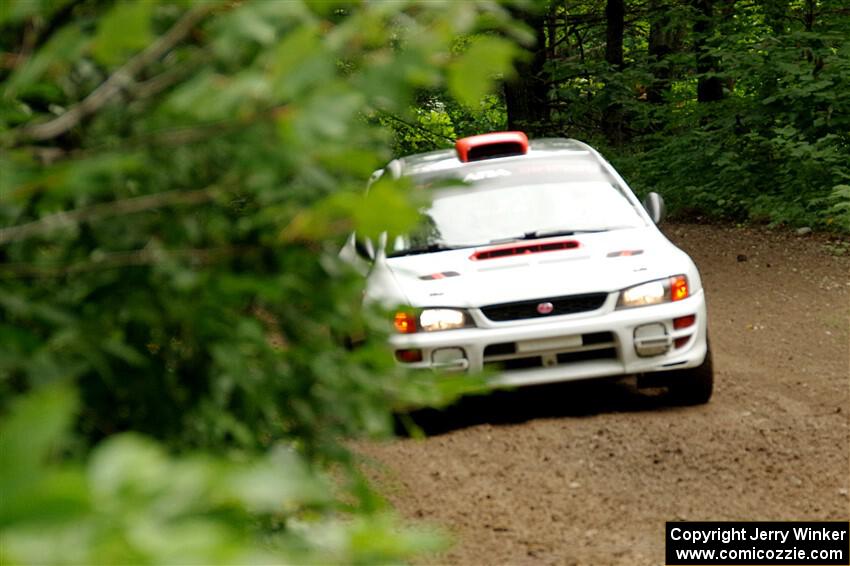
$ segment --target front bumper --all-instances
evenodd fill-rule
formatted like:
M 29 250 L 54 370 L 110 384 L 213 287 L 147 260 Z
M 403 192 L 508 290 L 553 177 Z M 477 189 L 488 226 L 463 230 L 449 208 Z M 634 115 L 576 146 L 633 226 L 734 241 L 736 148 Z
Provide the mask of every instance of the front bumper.
M 476 308 L 469 312 L 478 327 L 444 331 L 391 336 L 390 343 L 394 350 L 421 350 L 422 362 L 403 364 L 408 367 L 477 372 L 486 369 L 490 373 L 491 386 L 514 386 L 628 375 L 696 367 L 702 363 L 707 352 L 706 309 L 704 293 L 700 290 L 686 299 L 660 305 L 615 310 L 618 293 L 611 293 L 601 308 L 594 311 L 548 318 L 539 318 L 497 323 L 490 321 Z M 682 328 L 674 328 L 674 320 L 695 315 L 694 323 Z

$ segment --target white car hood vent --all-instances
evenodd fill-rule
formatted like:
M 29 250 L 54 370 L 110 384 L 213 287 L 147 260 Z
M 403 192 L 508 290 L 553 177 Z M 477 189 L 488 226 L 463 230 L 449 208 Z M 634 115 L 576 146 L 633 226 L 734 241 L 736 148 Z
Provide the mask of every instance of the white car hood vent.
M 575 249 L 580 246 L 579 241 L 572 240 L 562 240 L 526 243 L 517 243 L 507 246 L 490 247 L 476 251 L 469 259 L 476 261 L 509 257 L 537 253 L 558 251 Z

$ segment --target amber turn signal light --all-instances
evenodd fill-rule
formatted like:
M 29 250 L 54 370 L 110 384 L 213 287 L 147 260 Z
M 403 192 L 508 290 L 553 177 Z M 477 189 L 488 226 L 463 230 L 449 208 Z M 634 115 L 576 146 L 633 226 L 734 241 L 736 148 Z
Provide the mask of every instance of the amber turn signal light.
M 417 325 L 416 316 L 413 314 L 408 312 L 400 311 L 395 314 L 394 319 L 394 325 L 397 331 L 401 333 L 415 333 L 417 330 Z
M 670 282 L 671 284 L 671 297 L 672 301 L 683 300 L 689 296 L 688 282 L 686 277 L 684 275 L 680 275 L 671 278 Z

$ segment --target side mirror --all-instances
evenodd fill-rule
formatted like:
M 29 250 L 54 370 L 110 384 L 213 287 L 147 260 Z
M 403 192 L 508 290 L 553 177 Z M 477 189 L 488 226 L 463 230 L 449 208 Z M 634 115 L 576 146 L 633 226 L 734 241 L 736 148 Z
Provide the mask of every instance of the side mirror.
M 665 206 L 663 198 L 657 192 L 650 192 L 643 201 L 643 205 L 651 218 L 656 225 L 660 224 L 665 215 Z
M 357 255 L 369 261 L 374 261 L 375 257 L 375 252 L 373 242 L 368 238 L 356 238 L 355 236 L 354 244 Z
M 352 233 L 349 236 L 345 244 L 339 252 L 339 257 L 344 261 L 353 267 L 364 276 L 368 274 L 370 268 L 370 264 L 374 261 L 375 253 L 371 240 L 357 238 L 356 234 Z

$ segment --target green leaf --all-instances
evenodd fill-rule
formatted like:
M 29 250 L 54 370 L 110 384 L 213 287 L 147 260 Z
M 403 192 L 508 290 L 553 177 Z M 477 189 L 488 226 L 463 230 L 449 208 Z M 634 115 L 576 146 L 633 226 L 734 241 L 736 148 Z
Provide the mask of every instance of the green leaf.
M 124 434 L 111 437 L 99 445 L 93 453 L 88 466 L 88 476 L 93 495 L 101 506 L 114 506 L 123 500 L 124 504 L 144 501 L 162 489 L 168 475 L 169 463 L 162 447 L 149 439 L 135 434 Z
M 0 490 L 4 495 L 0 499 L 0 525 L 9 520 L 10 513 L 37 491 L 30 491 L 40 482 L 46 471 L 46 460 L 70 427 L 77 408 L 77 399 L 72 389 L 65 386 L 43 387 L 26 396 L 18 398 L 0 424 Z
M 300 212 L 283 231 L 281 237 L 284 241 L 309 240 L 318 240 L 330 237 L 344 235 L 352 231 L 367 237 L 375 238 L 383 232 L 387 232 L 391 235 L 405 234 L 411 230 L 419 219 L 418 207 L 408 197 L 408 186 L 404 180 L 381 179 L 370 187 L 368 193 L 341 192 L 330 196 L 320 201 L 314 208 Z
M 295 451 L 278 446 L 270 452 L 267 457 L 251 465 L 233 469 L 227 474 L 223 483 L 219 487 L 223 496 L 233 498 L 255 513 L 278 512 L 282 509 L 297 509 L 306 504 L 326 503 L 330 501 L 329 487 L 311 472 L 305 461 Z
M 405 183 L 393 182 L 388 179 L 381 179 L 370 188 L 367 195 L 352 212 L 355 225 L 355 231 L 368 237 L 377 237 L 382 231 L 386 231 L 391 235 L 397 235 L 406 233 L 413 229 L 420 218 L 419 209 L 423 203 L 411 199 L 413 195 L 409 195 Z
M 503 38 L 487 36 L 475 39 L 466 51 L 453 61 L 448 70 L 448 86 L 451 93 L 456 99 L 467 106 L 477 108 L 486 94 L 492 90 L 495 80 L 509 75 L 512 69 L 511 65 L 516 52 L 516 48 L 513 43 Z
M 53 35 L 43 47 L 23 65 L 17 68 L 5 83 L 3 93 L 5 97 L 11 98 L 32 87 L 47 73 L 60 76 L 66 73 L 71 61 L 75 60 L 81 53 L 88 43 L 88 37 L 84 35 L 80 27 L 74 23 L 66 26 Z
M 72 0 L 7 0 L 0 3 L 0 24 L 8 22 L 16 23 L 25 19 L 38 16 L 49 18 L 56 12 L 61 9 Z
M 92 48 L 92 54 L 97 61 L 107 67 L 114 67 L 124 62 L 129 55 L 146 47 L 152 38 L 151 21 L 152 11 L 156 4 L 147 0 L 119 0 L 111 10 L 100 19 Z
M 336 73 L 335 60 L 321 48 L 321 38 L 317 26 L 304 24 L 286 35 L 283 39 L 268 52 L 269 78 L 274 85 L 279 97 L 285 100 L 307 93 L 309 89 L 332 79 Z

